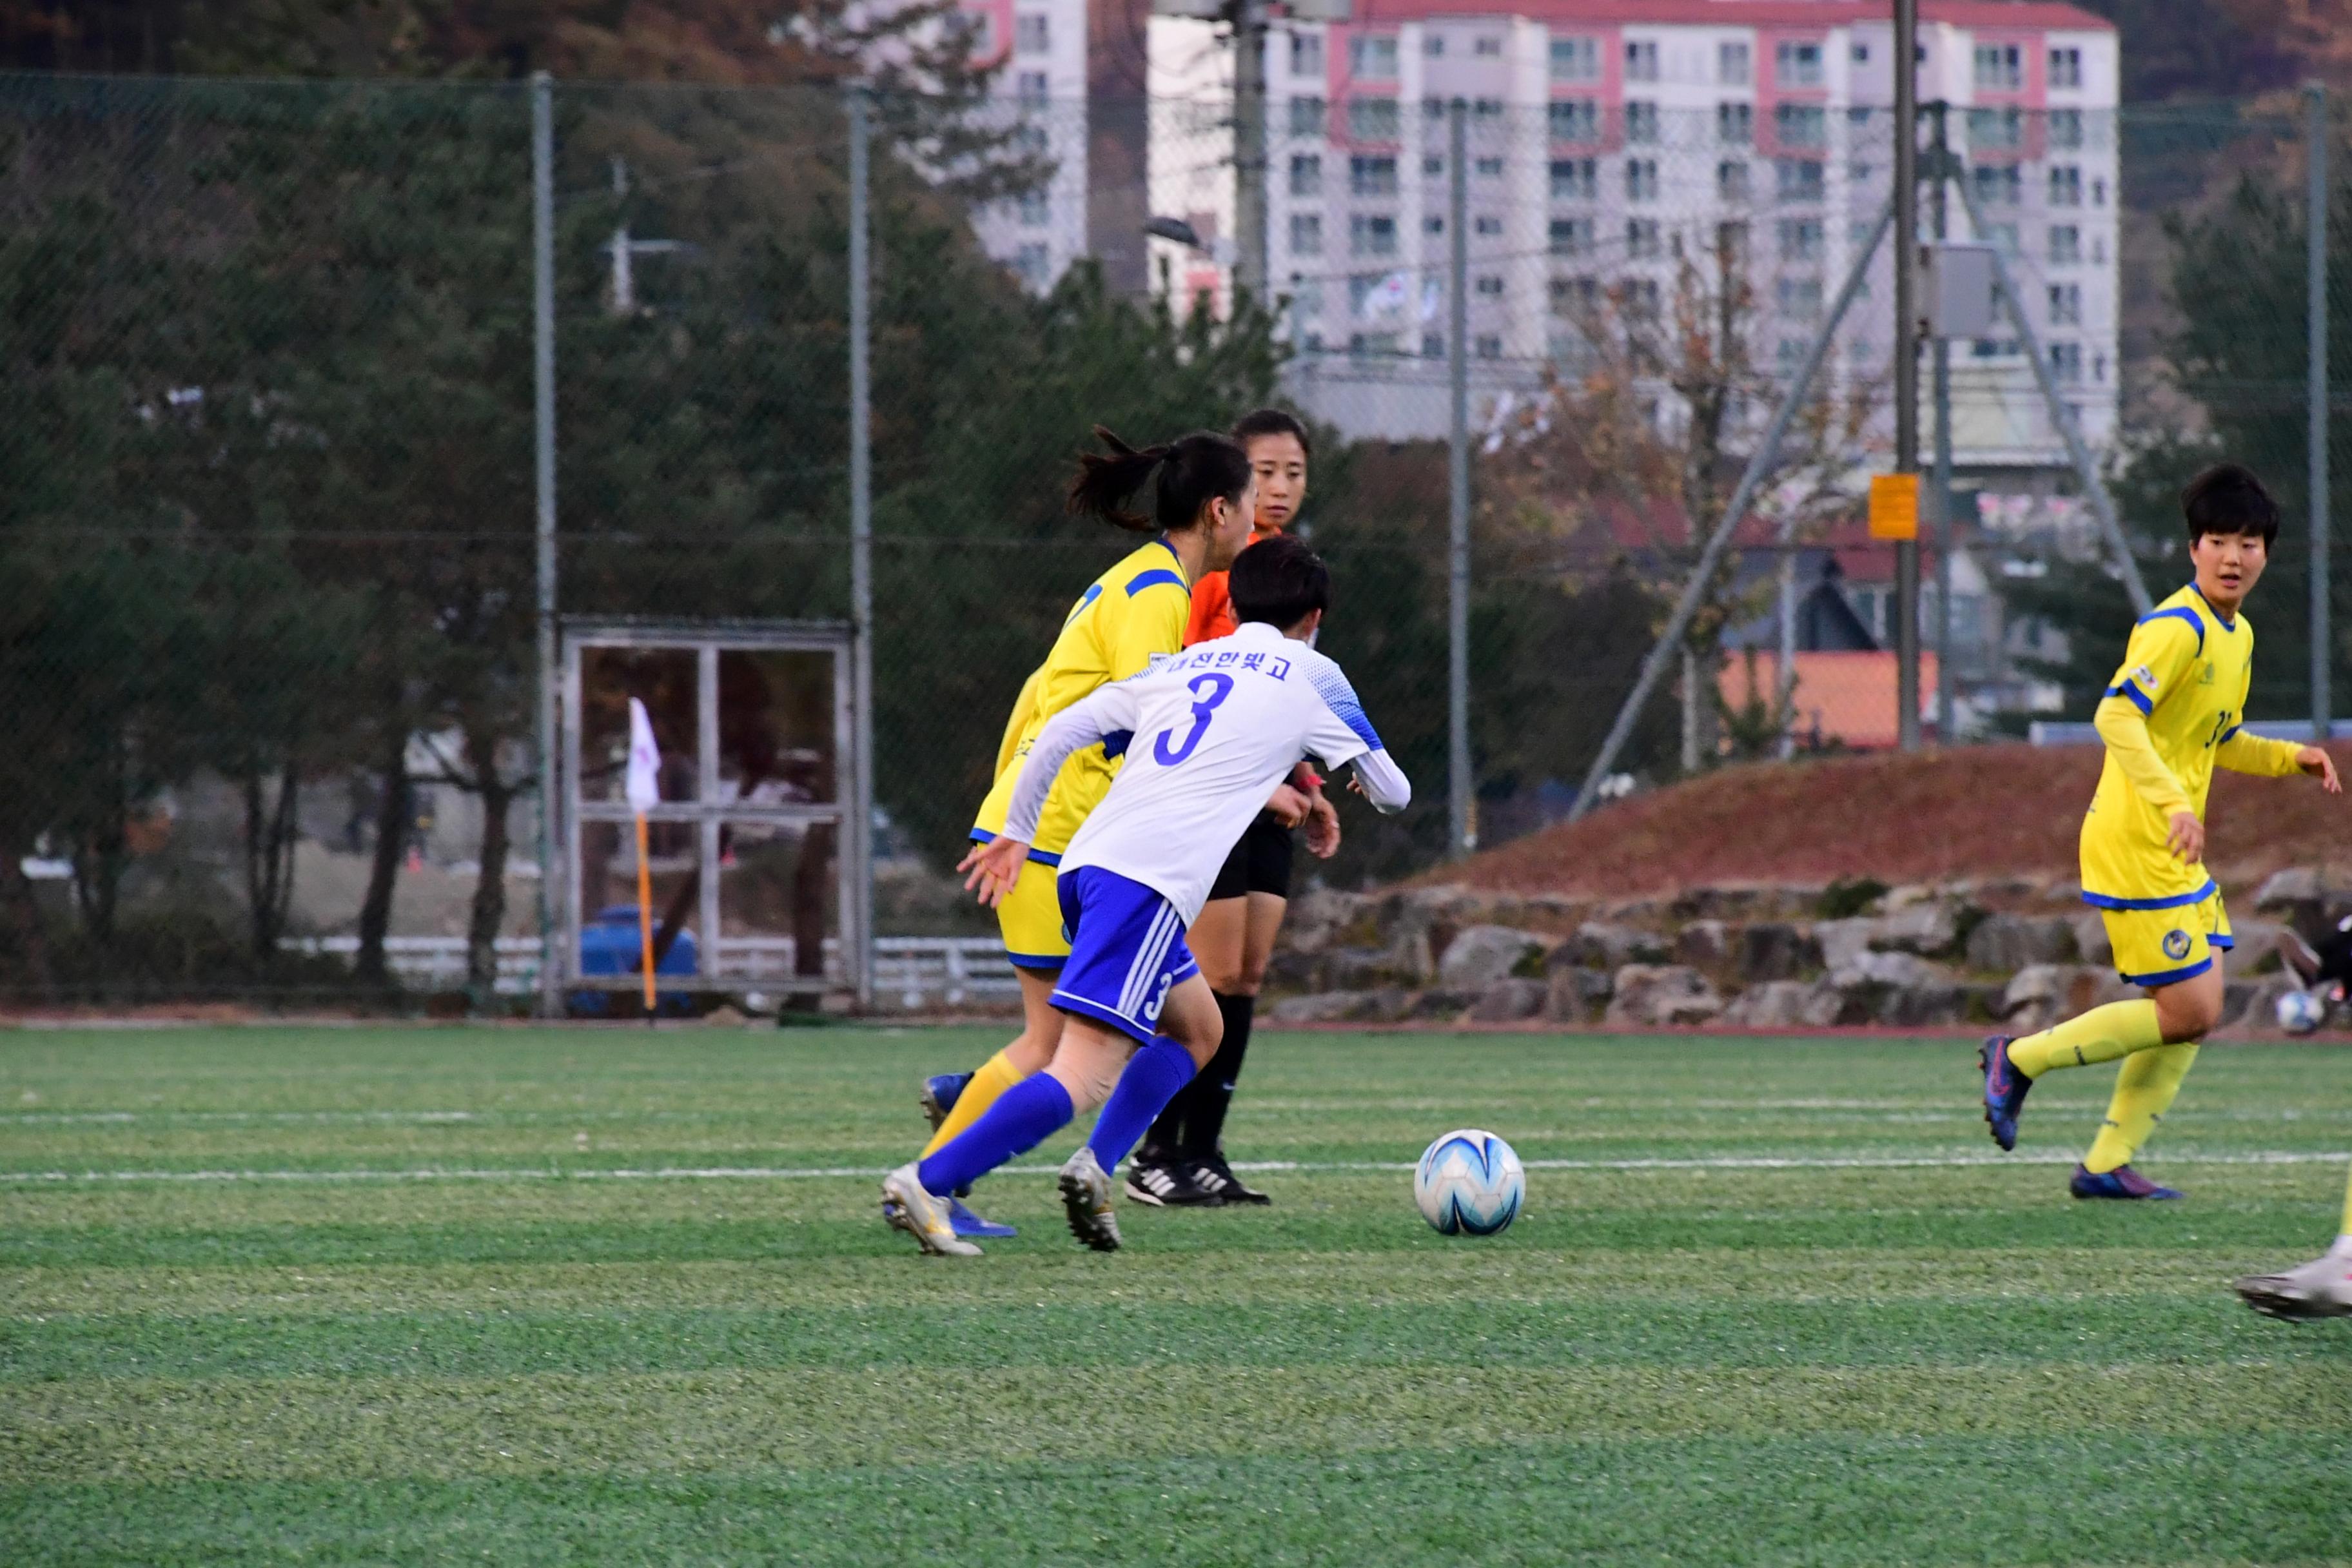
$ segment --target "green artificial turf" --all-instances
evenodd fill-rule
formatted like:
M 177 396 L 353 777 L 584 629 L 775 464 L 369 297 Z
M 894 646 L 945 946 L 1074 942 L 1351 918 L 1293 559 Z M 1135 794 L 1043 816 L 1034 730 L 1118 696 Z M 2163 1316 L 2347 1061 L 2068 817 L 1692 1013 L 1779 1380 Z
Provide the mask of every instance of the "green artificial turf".
M 2231 1274 L 2307 1257 L 2333 1232 L 2352 1134 L 2352 1056 L 2323 1047 L 2214 1047 L 2199 1065 L 2146 1168 L 2190 1190 L 2182 1205 L 2082 1205 L 2065 1196 L 2065 1167 L 2096 1125 L 2112 1069 L 2054 1078 L 2035 1091 L 2019 1155 L 1997 1159 L 1975 1111 L 1967 1042 L 1261 1035 L 1227 1142 L 1277 1199 L 1271 1210 L 1124 1214 L 1128 1250 L 1097 1258 L 1062 1233 L 1049 1174 L 1069 1135 L 984 1185 L 979 1205 L 1025 1230 L 980 1260 L 924 1260 L 877 1219 L 875 1174 L 919 1142 L 916 1079 L 984 1058 L 995 1031 L 844 1028 L 790 1032 L 290 1029 L 0 1035 L 0 1560 L 8 1563 L 726 1562 L 1160 1564 L 2255 1563 L 2343 1561 L 2352 1553 L 2352 1321 L 2294 1327 L 2256 1319 L 2227 1291 Z M 1418 1220 L 1405 1166 L 1438 1131 L 1486 1125 L 1533 1162 L 1526 1216 L 1498 1239 L 1443 1239 Z

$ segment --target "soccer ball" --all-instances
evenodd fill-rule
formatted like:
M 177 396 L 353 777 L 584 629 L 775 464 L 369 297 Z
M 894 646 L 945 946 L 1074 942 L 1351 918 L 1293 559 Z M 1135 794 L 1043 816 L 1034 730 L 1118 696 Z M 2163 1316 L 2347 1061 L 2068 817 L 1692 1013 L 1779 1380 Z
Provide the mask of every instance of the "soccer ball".
M 2326 1003 L 2312 992 L 2294 989 L 2281 994 L 2275 1005 L 2276 1018 L 2281 1027 L 2293 1034 L 2306 1035 L 2317 1029 L 2325 1019 L 2327 1010 Z
M 1463 1129 L 1438 1137 L 1422 1155 L 1415 1171 L 1414 1197 L 1423 1218 L 1443 1235 L 1495 1236 L 1509 1226 L 1518 1214 L 1524 1198 L 1525 1173 L 1518 1156 L 1504 1140 L 1484 1130 Z

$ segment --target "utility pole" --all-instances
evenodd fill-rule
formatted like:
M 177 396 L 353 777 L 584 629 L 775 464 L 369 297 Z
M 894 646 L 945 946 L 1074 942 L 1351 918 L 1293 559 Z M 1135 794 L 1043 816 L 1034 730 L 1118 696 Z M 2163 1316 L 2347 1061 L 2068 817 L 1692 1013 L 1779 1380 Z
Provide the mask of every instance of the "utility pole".
M 541 937 L 538 990 L 539 1016 L 551 1018 L 561 1016 L 562 954 L 558 920 L 557 819 L 561 797 L 558 761 L 556 616 L 557 606 L 554 291 L 551 77 L 542 70 L 531 79 L 536 538 L 536 658 L 538 680 L 539 879 L 538 913 Z
M 1246 293 L 1263 308 L 1270 303 L 1267 269 L 1267 130 L 1265 119 L 1266 75 L 1265 55 L 1269 16 L 1268 0 L 1232 0 L 1231 21 L 1234 37 L 1235 189 L 1235 258 L 1234 276 L 1237 293 Z
M 1470 500 L 1467 371 L 1468 342 L 1467 139 L 1468 103 L 1458 97 L 1449 104 L 1449 324 L 1447 348 L 1450 387 L 1449 473 L 1449 853 L 1459 858 L 1476 847 L 1468 707 L 1468 604 L 1470 582 Z
M 1916 0 L 1895 0 L 1894 23 L 1895 129 L 1894 167 L 1895 231 L 1895 473 L 1916 476 L 1917 468 L 1917 313 L 1915 295 L 1918 245 L 1917 198 Z M 1916 536 L 1896 542 L 1897 742 L 1905 752 L 1919 749 L 1918 610 L 1919 552 Z
M 1950 745 L 1955 738 L 1954 677 L 1952 652 L 1952 563 L 1957 530 L 1952 510 L 1952 445 L 1949 341 L 1939 331 L 1932 340 L 1932 387 L 1934 409 L 1934 451 L 1930 506 L 1937 548 L 1937 622 L 1935 646 L 1938 654 L 1936 705 L 1938 744 Z M 1931 161 L 1933 234 L 1938 243 L 1948 238 L 1948 182 L 1953 172 L 1948 139 L 1948 104 L 1940 99 L 1929 106 L 1932 129 Z
M 873 643 L 870 231 L 870 122 L 867 93 L 861 88 L 852 89 L 847 104 L 849 176 L 849 395 L 852 660 L 854 784 L 846 847 L 853 858 L 852 907 L 847 912 L 845 946 L 853 954 L 854 980 L 859 1011 L 870 1012 L 873 1000 L 873 875 L 871 847 L 875 765 Z
M 2331 735 L 2331 623 L 2328 573 L 2330 480 L 2327 439 L 2329 386 L 2326 274 L 2328 227 L 2327 119 L 2325 86 L 2315 82 L 2306 86 L 2307 198 L 2306 226 L 2308 367 L 2307 421 L 2310 546 L 2310 678 L 2314 740 L 2325 742 Z

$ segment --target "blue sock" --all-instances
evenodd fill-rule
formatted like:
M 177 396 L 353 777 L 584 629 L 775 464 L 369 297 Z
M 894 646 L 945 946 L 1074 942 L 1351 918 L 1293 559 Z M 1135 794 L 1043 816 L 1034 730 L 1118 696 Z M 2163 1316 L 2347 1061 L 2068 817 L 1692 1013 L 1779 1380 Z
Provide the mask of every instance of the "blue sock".
M 1167 1037 L 1157 1037 L 1129 1061 L 1099 1116 L 1088 1142 L 1104 1171 L 1112 1172 L 1169 1102 L 1194 1077 L 1197 1068 L 1188 1049 Z
M 1066 1089 L 1047 1072 L 1038 1072 L 1008 1089 L 969 1128 L 919 1164 L 919 1180 L 933 1194 L 950 1194 L 1040 1142 L 1074 1119 L 1074 1105 Z

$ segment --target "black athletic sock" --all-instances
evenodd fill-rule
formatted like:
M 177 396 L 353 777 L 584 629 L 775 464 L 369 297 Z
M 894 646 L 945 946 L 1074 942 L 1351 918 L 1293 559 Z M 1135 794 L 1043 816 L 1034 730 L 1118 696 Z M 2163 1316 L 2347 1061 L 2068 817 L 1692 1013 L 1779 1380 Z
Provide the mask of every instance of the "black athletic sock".
M 1187 1158 L 1199 1159 L 1213 1156 L 1217 1152 L 1226 1117 L 1246 1055 L 1254 1020 L 1255 996 L 1216 994 L 1223 1024 L 1223 1041 L 1211 1061 L 1187 1088 L 1188 1106 L 1181 1148 Z

